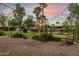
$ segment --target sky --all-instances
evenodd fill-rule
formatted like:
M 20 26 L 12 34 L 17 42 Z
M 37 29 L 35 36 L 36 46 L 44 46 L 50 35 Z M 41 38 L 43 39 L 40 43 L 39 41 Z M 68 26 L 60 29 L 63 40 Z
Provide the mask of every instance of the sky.
M 68 3 L 47 3 L 49 5 L 45 9 L 44 13 L 45 15 L 49 21 L 50 24 L 53 24 L 57 22 L 60 22 L 61 24 L 63 21 L 66 20 L 66 18 L 68 14 L 67 14 L 67 10 L 65 10 L 68 7 L 69 4 Z M 33 14 L 33 11 L 35 7 L 39 6 L 39 4 L 38 3 L 20 3 L 21 6 L 24 7 L 25 11 L 26 11 L 26 15 L 33 15 L 35 17 L 35 14 Z M 3 10 L 4 9 L 4 6 L 3 5 L 0 5 L 0 12 L 4 11 L 4 14 L 11 16 L 12 15 L 12 9 L 10 9 L 11 8 L 5 7 L 5 10 Z M 7 5 L 15 9 L 15 3 L 6 3 L 5 5 Z M 64 9 L 65 11 L 63 12 L 63 14 L 60 14 Z M 59 14 L 59 15 L 58 14 Z M 57 15 L 58 15 L 58 16 Z

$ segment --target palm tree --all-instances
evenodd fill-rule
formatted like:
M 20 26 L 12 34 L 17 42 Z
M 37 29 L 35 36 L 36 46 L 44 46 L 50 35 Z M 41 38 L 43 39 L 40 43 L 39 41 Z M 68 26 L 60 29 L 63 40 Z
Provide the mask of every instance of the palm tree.
M 19 3 L 17 4 L 16 5 L 16 9 L 15 10 L 14 17 L 16 20 L 17 25 L 19 29 L 20 30 L 21 30 L 22 24 L 23 19 L 26 14 L 25 10 Z
M 36 7 L 36 9 L 35 7 L 33 13 L 37 14 L 36 15 L 36 18 L 37 20 L 40 19 L 41 8 L 40 7 Z
M 36 19 L 38 19 L 36 20 L 41 19 L 43 23 L 43 19 L 46 20 L 46 18 L 44 14 L 44 7 L 45 9 L 48 5 L 45 3 L 40 3 L 39 5 L 41 6 L 39 7 L 34 8 L 33 14 L 34 12 L 36 15 Z M 41 13 L 42 13 L 42 14 L 41 15 Z
M 41 3 L 38 5 L 40 5 L 42 16 L 44 16 L 44 10 L 48 5 L 45 3 Z M 43 22 L 43 17 L 41 18 L 42 20 Z
M 42 24 L 43 30 L 44 33 L 44 25 L 47 25 L 43 23 L 45 23 L 44 19 L 45 20 L 47 20 L 44 14 L 44 10 L 48 5 L 45 3 L 41 3 L 39 4 L 40 6 L 42 15 L 41 13 L 41 17 L 42 22 L 43 26 Z M 47 31 L 46 30 L 46 32 L 47 32 Z
M 41 22 L 40 18 L 41 19 L 40 17 L 41 9 L 39 6 L 35 8 L 34 9 L 33 13 L 36 15 L 36 20 L 37 18 L 36 23 L 39 21 Z M 40 24 L 39 24 L 37 29 L 40 29 Z M 40 32 L 40 31 L 39 30 L 39 32 Z
M 37 20 L 41 20 L 42 26 L 41 26 L 44 31 L 44 28 L 43 28 L 46 21 L 43 20 L 47 20 L 45 15 L 44 14 L 44 7 L 45 9 L 48 5 L 45 3 L 41 3 L 40 2 L 39 7 L 34 8 L 33 14 L 34 12 L 36 14 L 36 18 Z

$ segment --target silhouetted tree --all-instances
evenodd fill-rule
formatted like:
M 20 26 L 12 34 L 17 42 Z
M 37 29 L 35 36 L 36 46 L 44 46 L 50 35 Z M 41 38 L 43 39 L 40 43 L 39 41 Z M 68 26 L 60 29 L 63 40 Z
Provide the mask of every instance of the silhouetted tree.
M 17 2 L 15 11 L 14 16 L 14 20 L 16 20 L 17 26 L 21 31 L 22 23 L 23 19 L 26 14 L 25 9 L 18 3 Z

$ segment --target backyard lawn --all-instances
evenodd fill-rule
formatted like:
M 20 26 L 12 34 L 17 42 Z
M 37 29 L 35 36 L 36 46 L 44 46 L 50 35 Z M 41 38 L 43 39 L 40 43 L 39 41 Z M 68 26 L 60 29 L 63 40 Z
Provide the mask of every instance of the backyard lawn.
M 66 34 L 53 34 L 54 37 L 61 38 L 61 39 L 66 38 Z
M 63 5 L 59 4 L 51 4 L 51 5 L 48 3 L 42 3 L 34 4 L 34 6 L 31 5 L 33 4 L 29 4 L 23 3 L 25 4 L 17 3 L 16 4 L 14 3 L 10 4 L 0 3 L 1 6 L 0 11 L 1 11 L 0 14 L 0 55 L 14 55 L 12 56 L 16 55 L 17 56 L 22 55 L 35 56 L 33 55 L 38 56 L 36 55 L 41 56 L 55 56 L 53 55 L 58 56 L 56 55 L 61 56 L 70 56 L 74 55 L 79 56 L 79 4 L 75 3 L 76 4 L 70 3 L 66 5 L 62 4 Z M 56 6 L 55 7 L 57 6 L 58 7 L 54 9 L 57 11 L 53 11 L 54 7 L 53 9 L 52 7 Z M 28 13 L 28 8 L 31 11 L 29 12 Z M 6 11 L 10 11 L 9 13 Z M 52 13 L 52 11 L 54 12 L 56 13 Z M 61 8 L 62 10 L 59 9 Z M 50 10 L 51 9 L 53 10 Z
M 24 33 L 22 32 L 23 35 L 29 37 L 33 38 L 31 37 L 35 36 L 40 34 L 37 32 L 30 32 Z M 51 35 L 57 38 L 62 38 L 60 39 L 66 38 L 66 35 L 68 34 L 60 34 L 54 33 Z M 5 31 L 4 34 L 5 32 L 6 36 L 10 36 L 16 33 L 15 31 Z

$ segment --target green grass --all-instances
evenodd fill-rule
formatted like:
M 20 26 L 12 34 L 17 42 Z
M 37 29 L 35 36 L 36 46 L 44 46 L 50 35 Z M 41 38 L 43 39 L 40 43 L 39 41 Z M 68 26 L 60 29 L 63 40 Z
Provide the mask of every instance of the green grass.
M 66 38 L 66 35 L 62 34 L 57 34 L 55 35 L 53 34 L 54 37 L 64 39 L 62 38 Z
M 5 32 L 6 36 L 10 36 L 15 34 L 17 32 L 13 31 L 5 31 L 4 34 Z
M 22 33 L 23 35 L 28 37 L 32 37 L 36 35 L 39 35 L 39 33 L 35 32 L 36 33 L 32 32 L 28 32 L 26 33 Z M 66 35 L 68 34 L 61 34 L 53 33 L 52 35 L 57 38 L 62 38 L 60 39 L 66 38 Z M 5 31 L 4 34 L 5 32 L 6 36 L 11 36 L 15 34 L 17 32 L 13 31 Z
M 25 36 L 32 37 L 36 35 L 39 35 L 39 33 L 30 32 L 24 33 L 23 32 L 21 33 Z M 5 32 L 6 36 L 11 36 L 15 34 L 17 32 L 13 31 L 5 31 L 4 34 Z
M 52 33 L 53 36 L 57 38 L 62 38 L 60 39 L 66 38 L 66 37 L 68 33 L 59 34 L 55 32 L 56 33 Z

